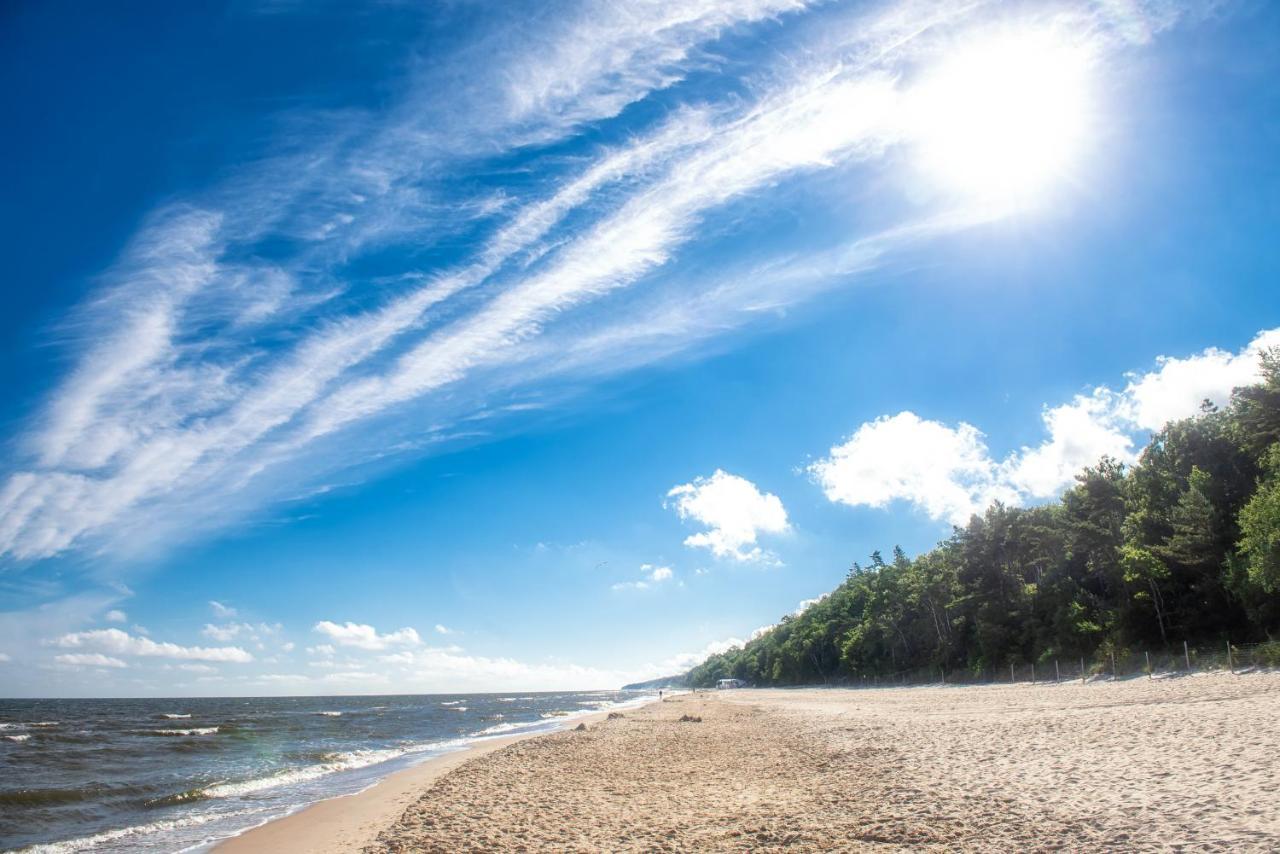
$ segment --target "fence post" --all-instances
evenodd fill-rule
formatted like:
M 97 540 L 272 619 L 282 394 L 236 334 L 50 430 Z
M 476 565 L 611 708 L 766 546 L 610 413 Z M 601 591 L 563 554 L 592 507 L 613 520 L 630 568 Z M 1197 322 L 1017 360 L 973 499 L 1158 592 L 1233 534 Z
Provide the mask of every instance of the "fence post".
M 1144 651 L 1146 667 L 1149 679 L 1153 678 L 1153 676 L 1150 661 L 1149 651 Z
M 1227 651 L 1227 657 L 1229 672 L 1234 673 L 1234 669 L 1232 651 L 1231 645 L 1228 638 L 1226 645 Z
M 1059 661 L 1055 658 L 1055 683 L 1060 682 L 1060 672 Z
M 1115 655 L 1114 650 L 1110 654 L 1113 672 L 1113 680 L 1116 680 L 1118 678 L 1118 674 L 1116 666 Z
M 1184 640 L 1183 644 L 1184 646 L 1184 656 L 1186 664 L 1186 668 L 1189 673 L 1191 670 L 1191 664 L 1189 656 L 1189 650 L 1187 642 Z
M 1031 681 L 1034 685 L 1036 681 L 1035 672 L 1035 667 L 1033 661 L 1030 666 L 1031 676 Z
M 1085 662 L 1083 655 L 1080 660 L 1080 677 L 1083 685 L 1086 681 L 1086 677 Z
M 1012 685 L 1015 680 L 1014 669 L 1014 665 L 1011 661 L 1010 667 L 1011 681 L 1010 679 Z

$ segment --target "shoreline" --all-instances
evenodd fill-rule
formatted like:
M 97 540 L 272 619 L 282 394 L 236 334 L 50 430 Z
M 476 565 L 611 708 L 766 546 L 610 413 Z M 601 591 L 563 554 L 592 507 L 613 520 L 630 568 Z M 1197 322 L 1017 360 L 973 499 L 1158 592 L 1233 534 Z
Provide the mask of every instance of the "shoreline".
M 359 850 L 374 843 L 379 834 L 393 825 L 430 785 L 463 764 L 522 741 L 546 737 L 569 731 L 580 723 L 593 724 L 605 719 L 613 708 L 573 718 L 557 729 L 493 736 L 477 740 L 461 748 L 428 758 L 412 766 L 395 771 L 359 792 L 322 799 L 199 849 L 217 854 L 266 854 L 284 851 L 304 851 L 310 854 L 337 854 Z M 660 701 L 654 700 L 622 709 L 623 713 L 632 713 Z
M 1205 674 L 1197 678 L 970 686 L 756 689 L 679 694 L 632 707 L 611 721 L 607 710 L 575 719 L 572 729 L 499 737 L 393 774 L 359 794 L 326 800 L 221 843 L 215 851 L 398 854 L 428 850 L 483 852 L 513 850 L 611 851 L 876 850 L 1162 850 L 1170 847 L 1258 852 L 1280 850 L 1280 801 L 1275 800 L 1276 756 L 1280 754 L 1280 672 Z

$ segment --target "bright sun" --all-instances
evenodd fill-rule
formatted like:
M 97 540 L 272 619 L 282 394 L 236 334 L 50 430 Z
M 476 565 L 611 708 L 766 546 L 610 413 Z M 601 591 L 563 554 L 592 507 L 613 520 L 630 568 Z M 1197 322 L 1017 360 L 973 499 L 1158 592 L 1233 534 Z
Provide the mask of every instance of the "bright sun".
M 1001 204 L 1021 204 L 1034 199 L 1045 187 L 1065 174 L 1080 155 L 1090 128 L 1090 61 L 1084 48 L 1065 42 L 1049 30 L 1006 31 L 966 44 L 945 58 L 909 93 L 908 132 L 918 147 L 922 167 L 947 189 Z

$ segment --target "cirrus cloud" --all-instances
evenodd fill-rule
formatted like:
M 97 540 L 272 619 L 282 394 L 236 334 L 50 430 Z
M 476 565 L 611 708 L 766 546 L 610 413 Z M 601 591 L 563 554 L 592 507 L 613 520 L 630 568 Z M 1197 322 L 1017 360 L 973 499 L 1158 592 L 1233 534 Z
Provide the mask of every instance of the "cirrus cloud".
M 945 0 L 868 9 L 788 0 L 686 0 L 625 4 L 588 1 L 534 16 L 498 8 L 477 23 L 477 37 L 394 87 L 403 97 L 379 111 L 333 110 L 312 132 L 151 214 L 69 321 L 68 370 L 30 419 L 0 480 L 0 555 L 31 561 L 75 550 L 126 553 L 200 535 L 321 489 L 337 469 L 358 480 L 389 459 L 388 447 L 417 455 L 473 435 L 470 420 L 514 412 L 491 404 L 515 392 L 536 395 L 661 359 L 854 278 L 902 246 L 988 220 L 968 210 L 933 210 L 815 246 L 762 247 L 729 282 L 694 275 L 674 286 L 670 270 L 737 214 L 734 204 L 817 175 L 879 163 L 904 142 L 903 112 L 913 68 L 972 27 L 981 4 Z M 1102 46 L 1148 39 L 1173 19 L 1148 15 L 1148 3 L 1053 8 L 1040 16 Z M 737 63 L 719 53 L 793 26 L 759 63 Z M 753 543 L 710 533 L 698 543 L 725 557 L 759 558 Z M 536 147 L 580 133 L 577 158 Z M 660 92 L 642 111 L 623 110 Z

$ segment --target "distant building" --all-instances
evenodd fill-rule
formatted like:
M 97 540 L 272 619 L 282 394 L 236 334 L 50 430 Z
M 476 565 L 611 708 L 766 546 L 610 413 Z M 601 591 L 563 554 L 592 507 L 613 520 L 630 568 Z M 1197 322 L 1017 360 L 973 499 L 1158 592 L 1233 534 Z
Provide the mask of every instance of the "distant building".
M 717 680 L 717 689 L 731 689 L 742 688 L 746 686 L 746 683 L 742 680 L 731 678 Z

